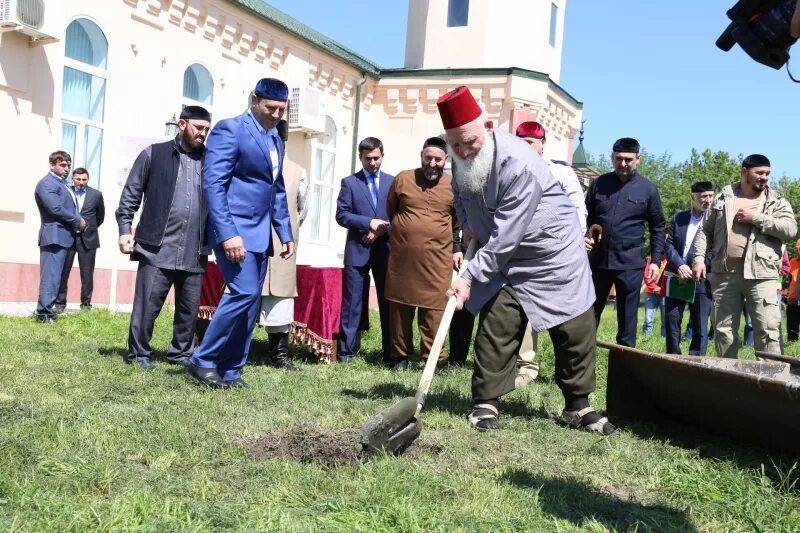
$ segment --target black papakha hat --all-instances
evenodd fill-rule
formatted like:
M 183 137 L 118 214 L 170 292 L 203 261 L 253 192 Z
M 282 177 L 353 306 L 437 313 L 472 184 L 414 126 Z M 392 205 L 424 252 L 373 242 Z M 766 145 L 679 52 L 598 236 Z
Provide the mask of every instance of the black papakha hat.
M 210 122 L 211 120 L 211 116 L 209 112 L 204 108 L 200 106 L 193 106 L 186 106 L 182 111 L 179 118 L 185 120 L 202 120 Z
M 612 151 L 618 153 L 633 153 L 638 154 L 640 150 L 640 146 L 639 142 L 635 138 L 619 138 L 613 145 Z

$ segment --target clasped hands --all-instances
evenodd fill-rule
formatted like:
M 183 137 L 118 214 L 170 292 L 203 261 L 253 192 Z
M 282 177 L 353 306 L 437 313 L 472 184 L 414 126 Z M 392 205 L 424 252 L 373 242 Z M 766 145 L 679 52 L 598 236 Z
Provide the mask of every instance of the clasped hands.
M 370 230 L 362 235 L 362 244 L 372 244 L 380 237 L 387 233 L 389 225 L 389 221 L 378 219 L 372 219 L 370 222 Z

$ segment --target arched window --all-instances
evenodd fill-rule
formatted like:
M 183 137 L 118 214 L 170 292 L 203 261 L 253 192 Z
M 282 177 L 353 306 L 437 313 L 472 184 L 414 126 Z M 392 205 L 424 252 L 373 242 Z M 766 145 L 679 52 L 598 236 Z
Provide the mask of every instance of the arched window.
M 89 171 L 90 185 L 99 188 L 104 125 L 104 115 L 108 52 L 108 43 L 102 30 L 93 22 L 87 19 L 77 19 L 70 23 L 66 31 L 64 69 L 62 89 L 62 149 L 70 153 L 73 159 L 73 167 L 83 166 Z
M 187 68 L 184 73 L 183 84 L 183 92 L 184 106 L 189 105 L 201 105 L 210 111 L 210 106 L 213 105 L 213 80 L 208 70 L 203 66 L 195 62 Z
M 324 136 L 316 140 L 315 161 L 311 181 L 310 239 L 330 243 L 331 224 L 333 219 L 333 207 L 335 200 L 334 196 L 337 131 L 335 123 L 330 116 L 326 116 Z

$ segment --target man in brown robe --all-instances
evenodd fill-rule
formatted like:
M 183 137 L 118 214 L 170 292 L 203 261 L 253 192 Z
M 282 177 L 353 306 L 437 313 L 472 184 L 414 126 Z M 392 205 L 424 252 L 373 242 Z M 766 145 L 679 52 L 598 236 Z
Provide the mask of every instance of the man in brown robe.
M 456 224 L 451 176 L 443 172 L 447 158 L 446 143 L 437 136 L 425 141 L 421 154 L 421 168 L 404 171 L 397 175 L 388 193 L 387 210 L 391 226 L 390 249 L 385 295 L 389 303 L 389 310 L 393 369 L 399 370 L 407 367 L 409 355 L 413 352 L 413 319 L 416 311 L 421 340 L 420 353 L 423 359 L 427 359 L 446 304 L 446 292 L 451 282 L 454 265 L 460 263 L 463 254 L 454 251 L 452 236 Z

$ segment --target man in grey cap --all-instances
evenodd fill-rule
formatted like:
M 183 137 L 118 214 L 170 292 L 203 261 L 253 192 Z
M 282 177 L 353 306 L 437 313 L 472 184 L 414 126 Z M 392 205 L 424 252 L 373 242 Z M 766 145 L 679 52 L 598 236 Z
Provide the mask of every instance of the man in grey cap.
M 276 128 L 287 106 L 288 88 L 284 82 L 269 77 L 258 81 L 251 97 L 251 106 L 245 113 L 219 122 L 209 136 L 204 165 L 203 191 L 209 212 L 207 239 L 212 246 L 228 290 L 223 296 L 200 345 L 192 357 L 188 372 L 198 381 L 213 388 L 247 387 L 240 374 L 247 360 L 252 335 L 261 306 L 261 291 L 273 246 L 281 246 L 281 257 L 288 260 L 295 252 L 282 169 L 284 147 Z M 270 226 L 274 228 L 282 244 L 272 242 Z
M 151 145 L 141 152 L 134 163 L 122 192 L 116 215 L 119 231 L 119 250 L 139 261 L 129 333 L 127 361 L 148 370 L 156 367 L 150 359 L 153 351 L 150 345 L 155 321 L 171 287 L 175 288 L 175 309 L 172 341 L 167 352 L 167 361 L 187 367 L 191 355 L 202 282 L 209 249 L 203 245 L 206 215 L 206 209 L 201 190 L 201 177 L 205 138 L 210 128 L 210 113 L 200 106 L 187 106 L 181 113 L 179 123 L 180 132 L 175 139 Z M 132 228 L 134 215 L 143 203 L 143 208 L 134 239 Z

